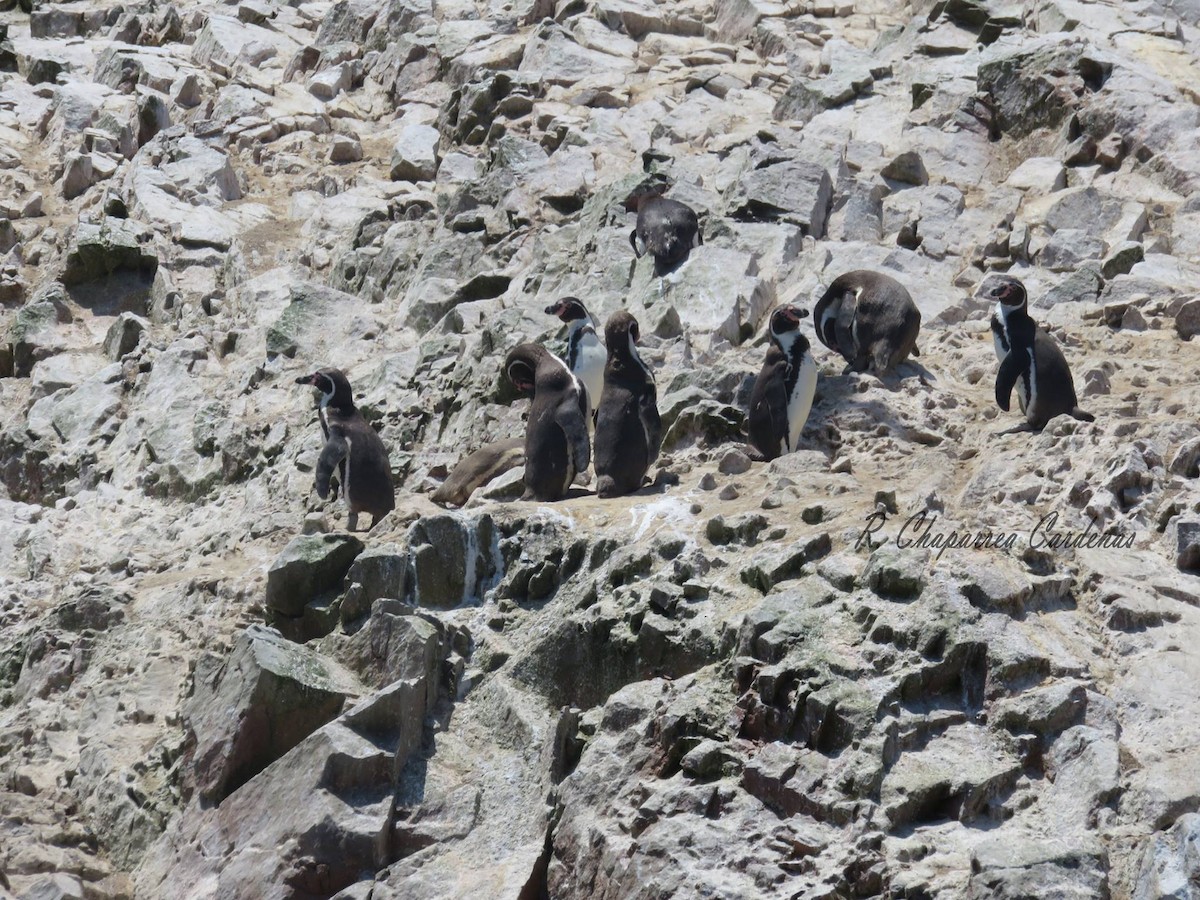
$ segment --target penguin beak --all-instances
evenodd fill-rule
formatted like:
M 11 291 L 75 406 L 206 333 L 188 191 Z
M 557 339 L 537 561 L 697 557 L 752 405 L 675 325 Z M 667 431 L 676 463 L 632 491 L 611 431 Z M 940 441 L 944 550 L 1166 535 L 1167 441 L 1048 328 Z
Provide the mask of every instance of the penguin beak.
M 299 377 L 295 379 L 295 383 L 312 386 L 316 387 L 316 373 L 310 375 Z
M 561 311 L 561 304 L 557 303 L 545 307 L 544 312 L 550 315 L 560 315 Z

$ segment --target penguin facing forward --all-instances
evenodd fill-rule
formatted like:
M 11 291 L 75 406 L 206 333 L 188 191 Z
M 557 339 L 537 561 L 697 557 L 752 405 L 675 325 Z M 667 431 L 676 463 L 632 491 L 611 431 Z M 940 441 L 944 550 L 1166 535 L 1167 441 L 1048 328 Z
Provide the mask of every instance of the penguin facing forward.
M 595 441 L 595 468 L 597 476 L 597 493 L 602 498 L 624 495 L 639 489 L 650 466 L 658 456 L 662 438 L 662 427 L 657 405 L 657 393 L 653 375 L 638 353 L 639 326 L 635 318 L 626 310 L 618 310 L 609 319 L 604 330 L 608 354 L 601 403 L 597 419 Z
M 808 315 L 808 311 L 790 304 L 774 309 L 769 322 L 770 344 L 765 361 L 752 389 L 749 413 L 749 435 L 752 446 L 768 461 L 795 450 L 800 433 L 812 407 L 817 379 L 817 367 L 808 341 L 800 331 L 800 320 Z
M 590 430 L 594 430 L 594 424 L 599 405 L 603 387 L 607 353 L 597 334 L 593 319 L 582 302 L 576 297 L 565 297 L 545 308 L 546 314 L 555 315 L 568 325 L 568 341 L 565 361 L 568 367 L 584 386 L 592 414 L 588 420 Z
M 813 313 L 817 338 L 827 347 L 843 356 L 850 370 L 861 373 L 869 370 L 881 379 L 910 356 L 920 356 L 916 344 L 922 316 L 907 290 L 901 283 L 887 275 L 866 270 L 854 270 L 837 277 L 816 303 Z
M 686 261 L 693 247 L 704 245 L 697 215 L 692 208 L 681 202 L 662 196 L 671 186 L 670 180 L 660 176 L 649 179 L 630 194 L 626 201 L 626 208 L 637 212 L 636 226 L 630 234 L 630 243 L 638 259 L 647 251 L 654 257 L 656 275 L 665 275 Z
M 381 439 L 355 406 L 351 387 L 345 374 L 337 368 L 322 368 L 310 375 L 297 378 L 295 383 L 313 386 L 320 392 L 318 412 L 325 443 L 317 462 L 316 473 L 316 491 L 323 500 L 329 495 L 332 475 L 337 469 L 342 492 L 349 509 L 347 529 L 356 531 L 359 513 L 369 513 L 372 517 L 371 528 L 395 506 L 395 493 L 388 454 Z
M 562 360 L 540 345 L 523 342 L 507 355 L 504 371 L 519 392 L 532 395 L 524 443 L 526 499 L 553 501 L 563 498 L 578 474 L 586 470 L 592 458 L 587 422 L 590 417 L 586 390 Z
M 1028 314 L 1026 289 L 1020 280 L 1011 276 L 1001 276 L 989 295 L 997 301 L 990 322 L 995 351 L 1000 364 L 995 385 L 995 401 L 1006 413 L 1010 408 L 1011 393 L 1016 386 L 1019 406 L 1027 422 L 999 434 L 1042 430 L 1052 417 L 1064 414 L 1085 422 L 1095 421 L 1094 415 L 1080 408 L 1067 361 L 1054 338 L 1038 326 Z

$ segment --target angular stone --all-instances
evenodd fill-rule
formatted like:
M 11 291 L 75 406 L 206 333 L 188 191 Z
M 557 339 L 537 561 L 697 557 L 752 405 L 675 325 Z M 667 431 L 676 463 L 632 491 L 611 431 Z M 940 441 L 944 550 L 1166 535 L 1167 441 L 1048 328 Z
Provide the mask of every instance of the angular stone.
M 1166 832 L 1152 835 L 1146 847 L 1132 892 L 1132 900 L 1195 900 L 1197 893 L 1196 873 L 1200 872 L 1200 814 L 1188 813 L 1179 817 Z
M 1200 333 L 1200 299 L 1194 299 L 1188 301 L 1181 306 L 1175 316 L 1175 328 L 1182 340 L 1187 340 Z
M 350 534 L 336 533 L 317 535 L 302 535 L 293 539 L 275 560 L 268 571 L 265 601 L 268 607 L 283 615 L 293 617 L 300 616 L 308 603 L 324 593 L 339 588 L 351 564 L 364 548 L 362 541 Z
M 880 174 L 886 179 L 912 185 L 928 185 L 929 177 L 920 154 L 914 149 L 901 153 L 883 167 Z
M 1009 186 L 1031 191 L 1038 195 L 1042 195 L 1063 189 L 1067 185 L 1066 168 L 1061 161 L 1052 157 L 1033 157 L 1023 161 L 1008 177 L 1005 182 Z
M 346 135 L 334 135 L 330 150 L 330 162 L 337 164 L 357 162 L 363 160 L 363 147 L 359 140 Z
M 103 348 L 105 354 L 110 360 L 117 361 L 135 349 L 140 341 L 142 336 L 149 329 L 149 323 L 145 318 L 127 312 L 119 315 L 117 319 L 109 328 L 104 339 Z
M 1185 572 L 1200 574 L 1200 519 L 1180 517 L 1175 517 L 1169 524 L 1167 530 L 1167 540 L 1177 568 Z
M 183 720 L 196 743 L 192 779 L 201 798 L 218 803 L 341 712 L 347 698 L 358 692 L 354 679 L 337 665 L 307 647 L 288 641 L 276 631 L 254 624 L 239 635 L 228 658 L 219 662 L 210 657 L 197 668 L 193 693 L 183 707 Z
M 440 135 L 437 129 L 429 125 L 418 124 L 405 127 L 393 147 L 390 165 L 390 176 L 393 181 L 432 181 L 436 176 L 440 160 L 439 146 Z
M 875 550 L 868 561 L 863 578 L 872 591 L 884 597 L 910 598 L 918 595 L 924 587 L 925 581 L 924 569 L 930 555 L 927 550 L 903 550 L 885 545 Z
M 65 165 L 62 186 L 63 196 L 69 200 L 82 195 L 93 183 L 94 179 L 93 166 L 91 156 L 87 154 L 72 154 L 67 160 Z
M 828 172 L 822 165 L 798 160 L 792 160 L 746 171 L 727 192 L 727 210 L 731 217 L 746 221 L 780 221 L 800 226 L 806 234 L 819 239 L 824 236 L 826 223 L 833 197 L 833 185 Z
M 1074 271 L 1083 260 L 1097 260 L 1103 257 L 1107 249 L 1105 243 L 1082 229 L 1074 228 L 1062 228 L 1055 232 L 1042 250 L 1039 259 L 1041 265 L 1053 271 Z
M 149 231 L 123 219 L 107 217 L 99 224 L 81 223 L 77 226 L 68 249 L 61 279 L 63 284 L 73 289 L 74 298 L 100 312 L 116 313 L 124 308 L 144 315 L 150 287 L 159 262 Z M 85 297 L 81 288 L 92 286 L 98 293 Z M 128 281 L 119 285 L 113 280 L 123 277 Z

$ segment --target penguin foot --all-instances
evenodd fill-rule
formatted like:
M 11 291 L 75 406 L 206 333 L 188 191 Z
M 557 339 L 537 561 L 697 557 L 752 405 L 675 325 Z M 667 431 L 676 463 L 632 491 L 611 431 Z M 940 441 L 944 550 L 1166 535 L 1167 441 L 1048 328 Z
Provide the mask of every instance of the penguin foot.
M 1024 422 L 1012 428 L 1001 431 L 994 434 L 995 437 L 1003 436 L 1020 433 L 1031 432 L 1035 433 L 1041 430 L 1035 428 L 1028 422 Z
M 350 512 L 347 517 L 347 529 L 349 532 L 353 532 L 357 531 L 358 517 L 358 513 Z

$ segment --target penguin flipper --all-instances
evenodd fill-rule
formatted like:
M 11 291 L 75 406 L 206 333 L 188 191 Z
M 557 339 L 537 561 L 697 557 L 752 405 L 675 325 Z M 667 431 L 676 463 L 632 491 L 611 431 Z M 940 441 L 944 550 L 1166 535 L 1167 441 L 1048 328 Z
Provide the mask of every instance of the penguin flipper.
M 639 249 L 637 243 L 638 232 L 636 228 L 630 232 L 629 241 L 634 252 L 636 258 L 640 259 L 643 254 Z
M 576 474 L 587 469 L 591 461 L 591 452 L 586 413 L 587 401 L 569 395 L 559 405 L 555 411 L 554 420 L 561 429 L 567 442 Z
M 1011 393 L 1020 375 L 1027 369 L 1029 362 L 1028 353 L 1022 348 L 1014 346 L 1001 364 L 997 376 L 995 387 L 995 399 L 1001 410 L 1007 412 L 1010 408 Z
M 790 426 L 787 410 L 787 394 L 783 378 L 774 378 L 768 388 L 765 395 L 760 402 L 765 406 L 770 422 L 770 431 L 772 436 L 779 436 L 779 444 L 789 453 L 796 448 L 790 446 Z M 778 446 L 773 452 L 778 456 Z
M 851 365 L 855 367 L 858 355 L 854 331 L 854 325 L 857 309 L 857 298 L 853 292 L 847 291 L 842 297 L 838 307 L 834 327 L 836 349 Z M 856 367 L 857 372 L 863 369 Z
M 663 434 L 660 414 L 657 408 L 656 396 L 655 392 L 651 391 L 642 395 L 639 404 L 639 417 L 647 438 L 648 452 L 647 465 L 652 464 L 659 456 Z
M 330 436 L 318 459 L 316 470 L 316 488 L 319 498 L 324 499 L 328 497 L 330 489 L 330 482 L 334 471 L 339 469 L 343 460 L 347 457 L 349 450 L 349 444 L 341 433 L 335 430 L 331 432 Z M 345 491 L 347 486 L 343 484 L 341 489 Z

